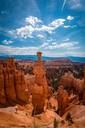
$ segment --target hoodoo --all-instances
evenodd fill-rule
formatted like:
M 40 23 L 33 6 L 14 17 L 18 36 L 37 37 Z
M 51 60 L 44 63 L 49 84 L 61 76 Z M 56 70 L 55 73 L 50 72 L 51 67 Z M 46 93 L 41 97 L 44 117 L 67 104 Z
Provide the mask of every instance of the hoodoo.
M 5 62 L 5 64 L 1 63 L 3 64 L 0 64 L 0 104 L 3 105 L 7 105 L 7 104 L 9 105 L 19 103 L 28 103 L 29 98 L 28 89 L 26 89 L 26 84 L 24 72 L 22 70 L 18 70 L 16 66 L 15 62 L 13 58 L 8 58 Z
M 42 60 L 41 58 L 42 54 L 41 52 L 37 52 L 37 55 L 38 59 L 35 63 L 34 68 L 35 82 L 35 84 L 33 88 L 32 95 L 32 102 L 34 107 L 33 114 L 39 114 L 43 112 L 44 110 L 45 101 L 48 96 L 48 86 L 46 78 L 46 73 L 43 65 Z

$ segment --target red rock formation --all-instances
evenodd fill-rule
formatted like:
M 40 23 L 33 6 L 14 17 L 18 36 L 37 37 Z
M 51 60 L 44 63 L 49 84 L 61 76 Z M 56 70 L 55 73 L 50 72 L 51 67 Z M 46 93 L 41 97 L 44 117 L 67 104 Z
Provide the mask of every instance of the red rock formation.
M 85 65 L 84 67 L 84 86 L 85 84 Z
M 33 88 L 32 95 L 32 101 L 34 108 L 34 113 L 32 114 L 39 114 L 43 112 L 44 110 L 45 100 L 48 96 L 48 87 L 46 79 L 45 72 L 42 62 L 41 57 L 42 53 L 40 52 L 37 53 L 38 59 L 39 60 L 35 63 L 34 68 L 35 80 L 35 84 Z
M 72 92 L 78 96 L 80 101 L 83 101 L 84 105 L 85 103 L 85 67 L 84 69 L 84 79 L 78 79 L 74 77 L 71 73 L 67 73 L 63 76 L 62 77 L 59 84 L 61 85 L 62 84 L 63 85 L 65 89 L 67 89 L 68 92 L 74 91 Z
M 44 90 L 44 94 L 45 98 L 47 98 L 49 94 L 48 93 L 48 86 L 46 78 L 46 72 L 41 59 L 41 54 L 42 56 L 41 52 L 38 52 L 37 55 L 38 56 L 38 60 L 35 64 L 34 67 L 34 71 L 33 69 L 35 76 L 35 83 L 41 86 L 43 86 Z
M 72 73 L 68 72 L 69 73 L 65 73 L 61 78 L 59 85 L 63 85 L 65 89 L 66 87 L 68 89 L 69 87 L 69 89 L 73 87 L 74 77 Z
M 4 87 L 4 77 L 3 70 L 0 70 L 0 104 L 6 104 L 6 99 Z
M 14 59 L 12 58 L 8 58 L 6 62 L 7 66 L 7 67 L 15 69 L 13 68 L 16 68 Z
M 28 90 L 28 89 L 25 82 L 26 82 L 25 79 L 24 73 L 20 70 L 16 70 L 16 68 L 14 60 L 11 58 L 9 59 L 7 59 L 5 67 L 1 66 L 0 67 L 0 104 L 6 104 L 8 101 L 9 105 L 11 103 L 13 103 L 14 105 L 15 101 L 22 101 L 26 103 L 28 102 L 29 95 Z
M 26 86 L 24 76 L 24 72 L 22 71 L 16 71 L 15 74 L 15 85 L 17 98 L 22 101 L 27 102 L 28 102 L 28 93 L 26 89 Z
M 7 100 L 8 102 L 13 101 L 17 100 L 16 99 L 16 96 L 14 84 L 14 77 L 12 73 L 10 72 L 10 68 L 4 68 L 4 83 L 6 94 Z
M 59 87 L 57 92 L 58 92 L 57 96 L 58 104 L 58 111 L 60 116 L 62 116 L 64 114 L 65 110 L 68 105 L 69 101 L 69 97 L 67 92 L 68 91 L 64 90 L 63 86 L 61 86 Z
M 44 92 L 43 86 L 38 86 L 40 85 L 35 84 L 33 88 L 32 95 L 32 101 L 34 109 L 33 112 L 34 116 L 35 114 L 39 114 L 43 112 L 44 110 L 45 101 Z
M 75 90 L 76 94 L 80 95 L 79 96 L 79 99 L 82 100 L 82 96 L 84 88 L 84 80 L 82 78 L 82 80 L 74 78 L 74 82 L 73 86 Z
M 35 83 L 35 77 L 36 76 L 32 75 L 27 74 L 26 76 L 25 74 L 26 87 L 28 91 L 29 95 L 33 94 L 32 93 L 32 89 Z

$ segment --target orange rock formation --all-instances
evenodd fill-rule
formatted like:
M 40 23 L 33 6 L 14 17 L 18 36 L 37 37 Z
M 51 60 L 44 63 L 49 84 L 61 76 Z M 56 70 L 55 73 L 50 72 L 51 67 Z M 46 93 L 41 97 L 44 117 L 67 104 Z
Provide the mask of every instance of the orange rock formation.
M 72 92 L 78 96 L 80 101 L 84 103 L 82 104 L 85 104 L 85 66 L 84 68 L 84 75 L 83 79 L 78 79 L 74 77 L 72 73 L 65 73 L 61 78 L 59 85 L 63 85 L 64 88 L 69 92 L 74 91 Z
M 32 95 L 32 101 L 34 108 L 34 114 L 38 114 L 43 112 L 44 111 L 45 99 L 48 98 L 48 85 L 46 79 L 46 73 L 42 62 L 41 57 L 42 53 L 40 52 L 37 53 L 38 59 L 35 64 L 34 67 L 35 82 L 35 84 L 33 88 Z
M 9 58 L 9 60 L 8 58 L 4 67 L 1 63 L 0 70 L 0 104 L 2 104 L 6 105 L 8 102 L 8 104 L 11 103 L 15 104 L 14 103 L 19 101 L 19 100 L 24 102 L 28 102 L 28 93 L 26 91 L 26 85 L 25 81 L 24 74 L 21 70 L 17 70 L 16 67 L 15 63 L 13 58 Z
M 58 111 L 60 116 L 62 116 L 64 114 L 65 110 L 68 105 L 69 101 L 69 97 L 67 92 L 62 85 L 58 88 L 57 101 L 58 99 Z
M 3 70 L 0 69 L 0 104 L 6 104 L 6 99 L 4 87 L 4 77 Z

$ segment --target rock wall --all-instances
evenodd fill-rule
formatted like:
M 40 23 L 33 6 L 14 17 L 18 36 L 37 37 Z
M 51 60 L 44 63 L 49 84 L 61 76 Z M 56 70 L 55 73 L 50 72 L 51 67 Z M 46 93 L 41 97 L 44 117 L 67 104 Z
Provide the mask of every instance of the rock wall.
M 24 72 L 22 71 L 16 71 L 14 76 L 15 82 L 15 86 L 17 99 L 18 99 L 22 101 L 27 102 L 28 100 L 29 95 L 28 94 L 28 90 L 26 89 L 26 85 L 24 76 Z
M 17 70 L 16 67 L 14 60 L 11 58 L 9 60 L 8 58 L 6 62 L 4 67 L 4 65 L 2 66 L 1 64 L 0 69 L 0 104 L 4 105 L 20 103 L 19 101 L 27 103 L 29 99 L 29 95 L 28 90 L 26 87 L 26 83 L 25 79 L 24 72 L 20 70 Z
M 4 87 L 4 77 L 3 70 L 0 70 L 0 104 L 6 104 L 6 97 Z
M 6 96 L 8 102 L 13 101 L 11 100 L 15 101 L 16 100 L 16 96 L 14 84 L 14 74 L 12 74 L 10 68 L 4 68 L 4 84 Z

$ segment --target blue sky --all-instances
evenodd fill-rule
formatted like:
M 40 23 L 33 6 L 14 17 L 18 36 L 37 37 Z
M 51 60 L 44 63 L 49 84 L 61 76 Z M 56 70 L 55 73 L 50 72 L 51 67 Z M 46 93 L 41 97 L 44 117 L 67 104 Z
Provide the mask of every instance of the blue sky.
M 42 51 L 44 56 L 58 56 L 56 57 L 65 56 L 85 56 L 85 0 L 0 0 L 0 55 L 7 54 L 12 55 L 25 55 L 36 54 L 37 51 Z

